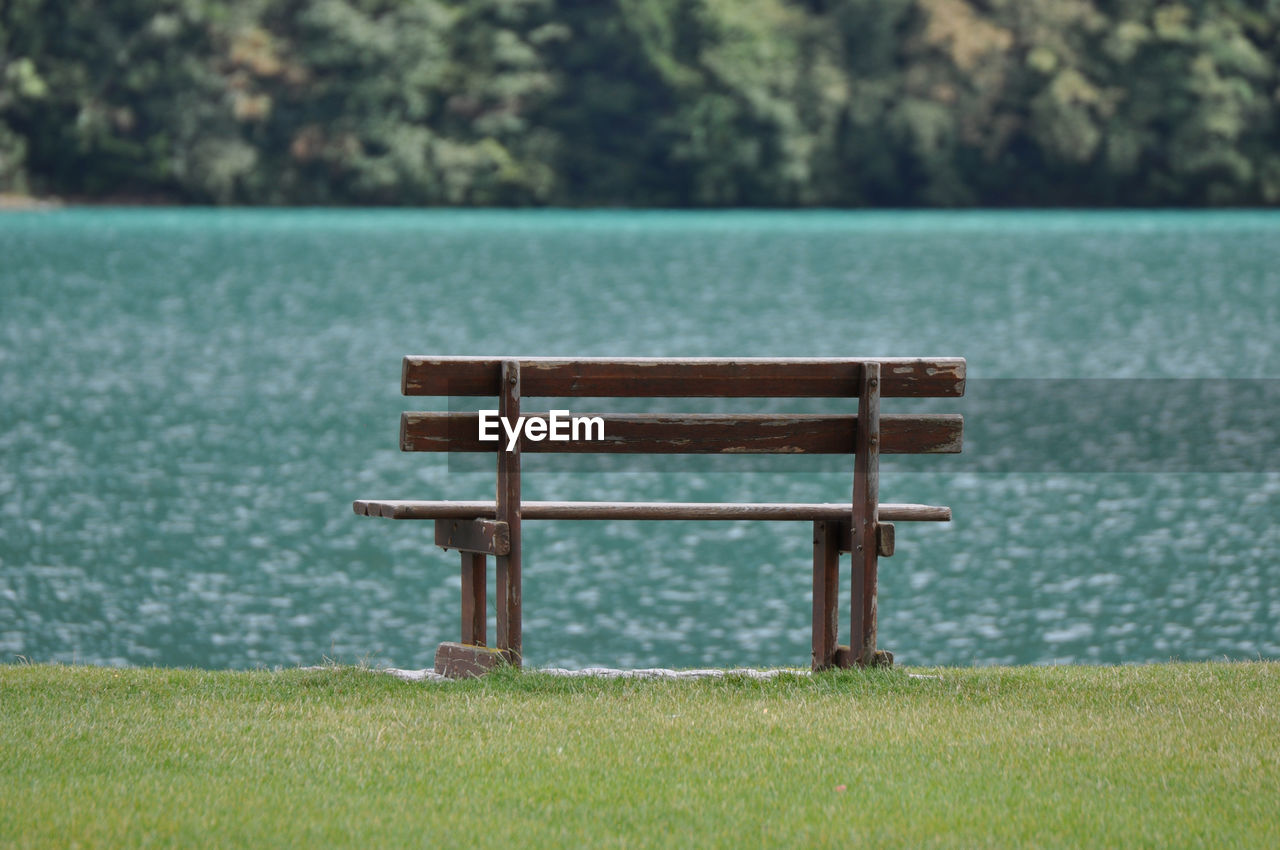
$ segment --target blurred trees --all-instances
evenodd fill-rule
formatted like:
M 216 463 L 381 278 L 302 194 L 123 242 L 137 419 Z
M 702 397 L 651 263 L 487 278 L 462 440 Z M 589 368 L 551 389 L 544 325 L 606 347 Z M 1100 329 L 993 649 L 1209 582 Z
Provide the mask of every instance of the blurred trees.
M 214 203 L 526 204 L 714 206 L 737 205 L 1244 205 L 1280 203 L 1280 0 L 254 0 L 0 0 L 0 190 L 91 197 L 155 197 Z

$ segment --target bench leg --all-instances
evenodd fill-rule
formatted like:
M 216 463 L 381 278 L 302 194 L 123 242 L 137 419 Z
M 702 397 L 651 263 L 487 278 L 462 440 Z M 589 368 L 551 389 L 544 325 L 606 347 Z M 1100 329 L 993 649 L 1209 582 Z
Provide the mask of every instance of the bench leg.
M 498 556 L 495 573 L 495 593 L 497 602 L 496 623 L 496 644 L 510 664 L 520 667 L 522 619 L 520 592 L 520 573 L 518 560 L 513 563 L 509 556 Z
M 469 645 L 486 646 L 486 556 L 482 553 L 461 552 L 462 563 L 461 568 L 462 590 L 461 643 Z
M 451 678 L 463 678 L 483 675 L 507 662 L 500 650 L 486 648 L 486 554 L 462 551 L 461 556 L 461 642 L 444 642 L 438 646 L 435 657 L 435 672 Z
M 834 662 L 837 637 L 840 522 L 816 521 L 814 525 L 812 670 L 819 671 L 830 668 Z
M 851 517 L 852 581 L 850 652 L 852 663 L 863 667 L 883 664 L 889 655 L 877 652 L 877 598 L 878 560 L 881 536 L 878 528 L 880 429 L 880 363 L 868 363 L 863 366 L 855 443 L 855 469 Z
M 866 544 L 855 545 L 852 561 L 852 612 L 853 616 L 851 645 L 854 649 L 853 660 L 859 666 L 872 666 L 876 665 L 878 556 L 872 544 L 867 552 Z
M 520 668 L 522 661 L 521 519 L 521 452 L 518 443 L 512 451 L 499 450 L 497 464 L 497 482 L 496 519 L 508 524 L 509 554 L 497 556 L 495 576 L 497 603 L 496 628 L 497 645 L 509 664 Z M 499 415 L 509 422 L 517 421 L 520 414 L 520 369 L 518 361 L 511 360 L 501 363 L 501 392 L 499 396 Z

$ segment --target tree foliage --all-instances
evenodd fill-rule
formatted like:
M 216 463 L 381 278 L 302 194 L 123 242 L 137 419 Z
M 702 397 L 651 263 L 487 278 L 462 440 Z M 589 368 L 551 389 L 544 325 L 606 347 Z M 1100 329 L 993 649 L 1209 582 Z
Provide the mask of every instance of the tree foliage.
M 91 197 L 150 196 L 211 203 L 710 206 L 745 205 L 1250 205 L 1280 203 L 1280 0 L 469 0 L 0 0 L 0 190 Z

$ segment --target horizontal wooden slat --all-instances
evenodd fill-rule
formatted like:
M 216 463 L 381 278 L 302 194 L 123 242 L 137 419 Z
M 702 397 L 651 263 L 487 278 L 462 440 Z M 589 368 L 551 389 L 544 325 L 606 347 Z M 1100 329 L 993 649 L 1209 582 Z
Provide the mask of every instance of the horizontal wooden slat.
M 758 520 L 766 521 L 823 520 L 850 521 L 851 505 L 847 503 L 717 503 L 525 501 L 521 503 L 522 520 Z M 496 514 L 495 502 L 491 501 L 356 500 L 353 504 L 354 512 L 360 515 L 400 519 L 494 518 Z M 950 507 L 903 503 L 880 503 L 878 513 L 880 521 L 951 521 Z
M 599 414 L 574 412 L 575 417 L 601 417 L 604 421 L 604 440 L 535 441 L 523 436 L 520 445 L 522 453 L 725 454 L 852 454 L 857 417 L 849 415 L 701 414 Z M 502 436 L 498 442 L 479 440 L 479 414 L 467 412 L 406 412 L 401 419 L 401 447 L 402 451 L 465 452 L 495 452 L 508 444 L 499 424 L 494 426 Z M 960 453 L 964 420 L 959 414 L 886 414 L 880 418 L 882 454 Z M 546 419 L 547 413 L 530 413 L 527 417 Z
M 745 398 L 856 397 L 863 362 L 874 361 L 882 364 L 881 397 L 956 397 L 964 394 L 966 363 L 964 358 L 589 358 L 564 359 L 559 358 L 520 358 L 522 397 L 732 397 Z M 402 393 L 414 396 L 497 396 L 502 358 L 406 356 L 402 367 Z
M 435 523 L 435 542 L 439 547 L 465 552 L 495 555 L 507 555 L 510 549 L 509 523 L 486 519 L 438 519 Z

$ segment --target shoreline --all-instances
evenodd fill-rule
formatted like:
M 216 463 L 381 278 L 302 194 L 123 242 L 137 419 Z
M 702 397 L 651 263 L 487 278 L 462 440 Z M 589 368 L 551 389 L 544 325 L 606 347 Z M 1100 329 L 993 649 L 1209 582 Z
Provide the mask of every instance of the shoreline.
M 54 197 L 38 197 L 21 194 L 0 192 L 0 212 L 19 211 L 48 210 L 63 208 L 67 203 L 62 199 Z
M 624 205 L 579 206 L 573 205 L 425 204 L 309 203 L 241 203 L 223 204 L 186 200 L 176 196 L 160 194 L 87 196 L 31 195 L 25 193 L 0 191 L 0 213 L 80 208 L 99 208 L 110 207 L 143 208 L 166 207 L 200 209 L 302 210 L 309 209 L 495 211 L 531 211 L 625 213 L 657 213 L 676 212 L 699 213 L 772 213 L 777 212 L 820 213 L 949 213 L 961 215 L 977 213 L 1241 213 L 1280 212 L 1280 207 L 1268 204 L 1219 206 L 1215 205 L 1069 205 L 1019 206 L 997 205 L 936 206 L 810 206 L 758 205 L 724 206 L 690 204 L 678 206 Z

